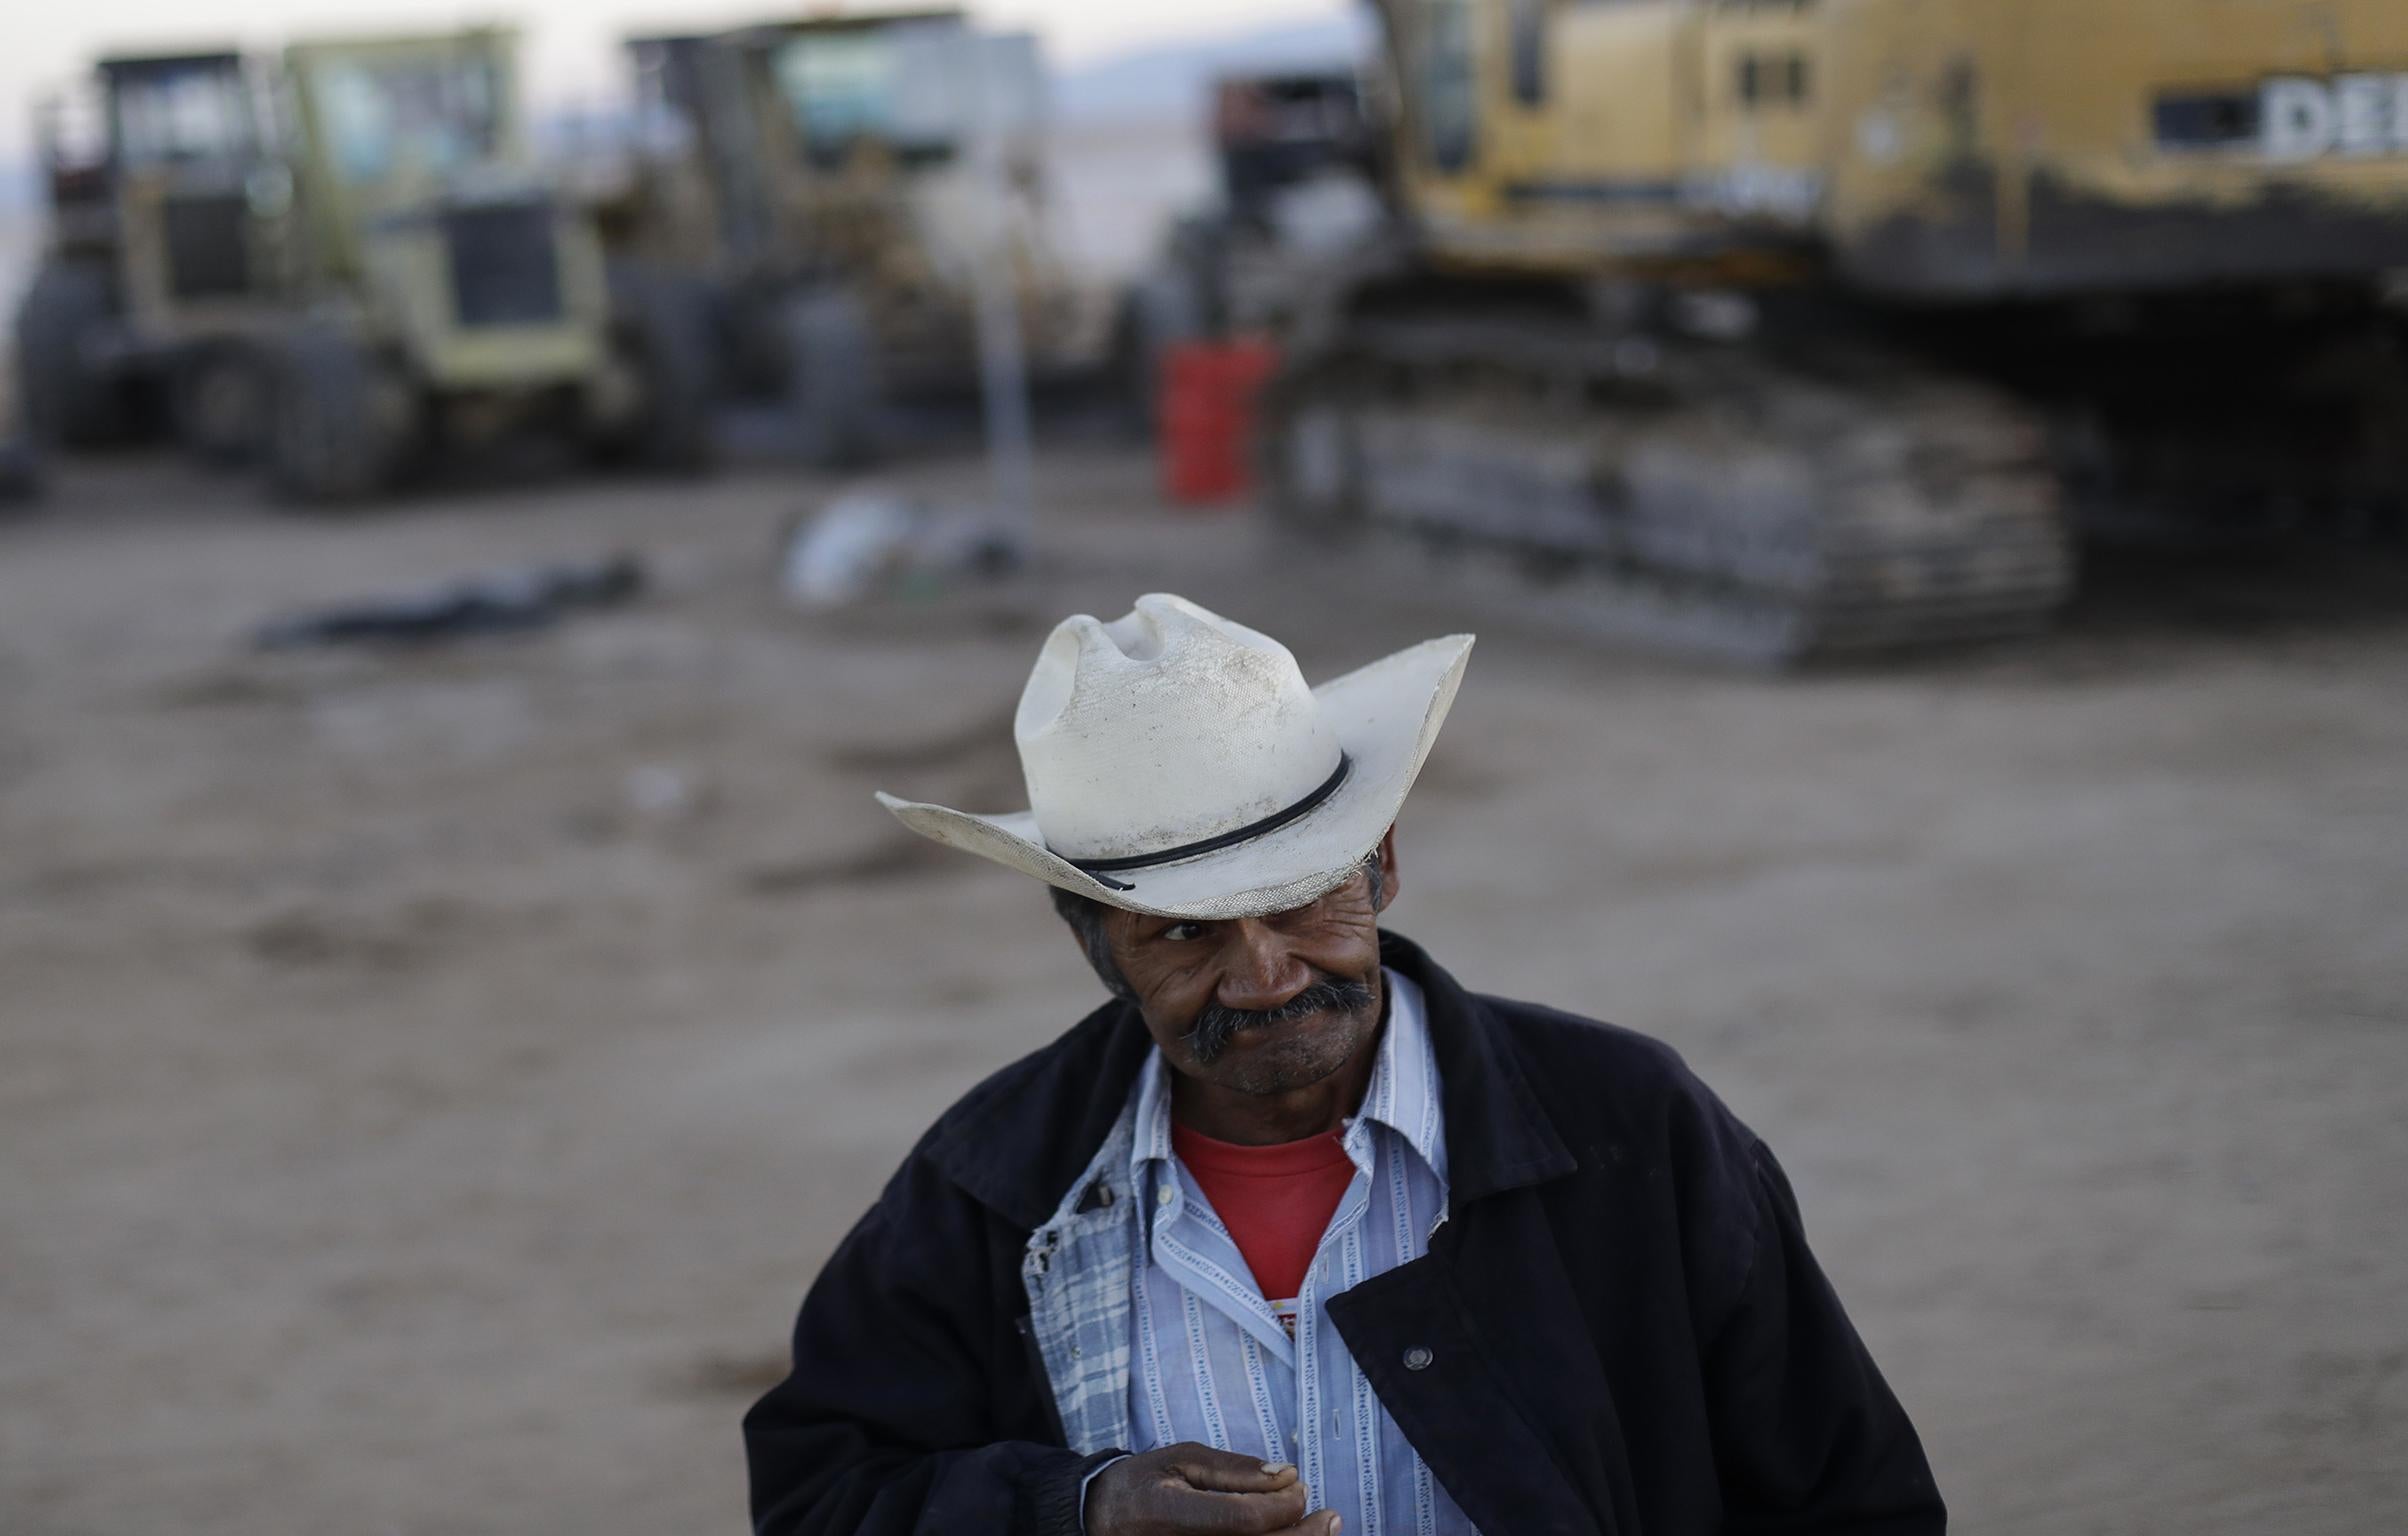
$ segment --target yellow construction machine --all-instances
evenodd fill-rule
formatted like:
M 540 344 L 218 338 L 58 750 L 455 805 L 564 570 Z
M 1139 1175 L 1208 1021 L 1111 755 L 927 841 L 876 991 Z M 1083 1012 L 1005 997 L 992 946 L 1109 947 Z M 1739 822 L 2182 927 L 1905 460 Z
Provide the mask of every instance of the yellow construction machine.
M 1002 263 L 1032 369 L 1040 378 L 1093 364 L 1109 318 L 1071 279 L 1049 244 L 1041 142 L 1043 67 L 1032 35 L 986 33 L 955 8 L 811 15 L 705 36 L 649 36 L 629 39 L 642 141 L 629 178 L 599 209 L 612 250 L 631 265 L 702 286 L 717 318 L 719 377 L 735 396 L 777 399 L 786 412 L 789 439 L 805 460 L 825 464 L 860 461 L 881 451 L 890 403 L 969 389 L 979 377 L 979 264 Z
M 1269 399 L 1268 471 L 1275 514 L 1305 528 L 1406 531 L 1462 557 L 1489 551 L 1545 577 L 1529 600 L 1607 629 L 1771 661 L 2027 631 L 2048 621 L 2072 589 L 2075 528 L 2108 516 L 2188 527 L 2393 513 L 2408 499 L 2408 381 L 2394 273 L 2408 267 L 2408 6 L 2383 0 L 1385 0 L 1381 90 L 1400 229 L 1333 279 L 1291 339 L 1290 365 Z
M 98 71 L 105 131 L 98 155 L 81 161 L 47 152 L 53 225 L 45 260 L 18 314 L 20 386 L 28 418 L 49 441 L 92 444 L 123 434 L 130 404 L 165 392 L 179 437 L 211 458 L 263 458 L 277 488 L 299 502 L 359 500 L 444 457 L 447 448 L 532 426 L 559 430 L 603 457 L 690 469 L 707 457 L 707 318 L 609 274 L 594 221 L 562 196 L 526 141 L 517 98 L 514 34 L 476 28 L 456 33 L 293 42 L 274 62 L 229 52 L 111 58 Z

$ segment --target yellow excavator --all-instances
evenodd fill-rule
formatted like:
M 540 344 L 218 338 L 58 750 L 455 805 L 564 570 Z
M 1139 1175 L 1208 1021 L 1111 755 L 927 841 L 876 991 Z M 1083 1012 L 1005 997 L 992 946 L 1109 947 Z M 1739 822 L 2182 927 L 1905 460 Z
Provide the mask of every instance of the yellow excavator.
M 1274 515 L 1301 529 L 1405 533 L 1461 559 L 1487 553 L 1532 571 L 1529 600 L 1590 627 L 1773 663 L 2033 630 L 2059 610 L 2075 582 L 2074 530 L 2109 518 L 2184 528 L 2395 514 L 2408 499 L 2408 375 L 2397 273 L 2408 269 L 2408 7 L 2397 0 L 1379 0 L 1395 232 L 1328 279 L 1289 339 L 1289 363 L 1266 399 L 1266 476 Z

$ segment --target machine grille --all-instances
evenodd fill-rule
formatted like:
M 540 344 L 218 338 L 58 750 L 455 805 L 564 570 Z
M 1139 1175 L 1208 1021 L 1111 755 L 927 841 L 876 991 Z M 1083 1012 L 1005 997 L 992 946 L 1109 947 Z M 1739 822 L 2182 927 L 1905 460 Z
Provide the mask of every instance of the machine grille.
M 171 195 L 162 206 L 163 233 L 166 247 L 168 287 L 178 300 L 203 300 L 244 295 L 252 288 L 248 242 L 249 207 L 244 194 L 238 192 Z
M 549 323 L 563 317 L 564 305 L 552 208 L 543 202 L 451 209 L 444 216 L 456 321 L 467 328 Z

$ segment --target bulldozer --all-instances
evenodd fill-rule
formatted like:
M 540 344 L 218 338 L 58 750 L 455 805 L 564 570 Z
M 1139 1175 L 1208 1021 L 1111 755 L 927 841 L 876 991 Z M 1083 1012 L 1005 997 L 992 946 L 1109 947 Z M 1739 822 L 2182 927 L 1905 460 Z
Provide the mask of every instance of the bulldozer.
M 444 35 L 293 42 L 271 65 L 231 52 L 106 60 L 99 71 L 106 135 L 101 154 L 80 166 L 52 155 L 53 236 L 19 318 L 20 395 L 41 436 L 64 443 L 100 442 L 132 425 L 128 403 L 164 397 L 175 433 L 198 453 L 225 460 L 262 459 L 278 491 L 299 502 L 333 503 L 373 496 L 457 446 L 536 426 L 568 433 L 599 456 L 689 469 L 708 454 L 700 323 L 649 292 L 613 284 L 592 219 L 556 191 L 524 147 L 507 31 L 479 30 Z
M 648 36 L 628 40 L 640 137 L 631 175 L 600 206 L 611 250 L 661 281 L 700 285 L 715 317 L 717 379 L 729 395 L 779 402 L 789 442 L 808 463 L 862 463 L 891 446 L 893 405 L 965 392 L 979 377 L 978 262 L 1002 259 L 1032 373 L 1040 380 L 1092 366 L 1109 318 L 1069 277 L 1048 243 L 1038 128 L 1043 80 L 1033 38 L 980 33 L 956 9 L 820 16 L 759 24 L 707 36 Z
M 1383 0 L 1378 95 L 1395 218 L 1382 236 L 1321 277 L 1265 404 L 1268 501 L 1281 526 L 1318 535 L 1396 535 L 1464 564 L 1504 568 L 1521 604 L 1580 627 L 1774 665 L 2030 632 L 2049 624 L 2075 589 L 2080 539 L 2105 526 L 2180 534 L 2394 516 L 2408 500 L 2408 388 L 2396 274 L 2408 259 L 2408 7 L 2382 0 Z

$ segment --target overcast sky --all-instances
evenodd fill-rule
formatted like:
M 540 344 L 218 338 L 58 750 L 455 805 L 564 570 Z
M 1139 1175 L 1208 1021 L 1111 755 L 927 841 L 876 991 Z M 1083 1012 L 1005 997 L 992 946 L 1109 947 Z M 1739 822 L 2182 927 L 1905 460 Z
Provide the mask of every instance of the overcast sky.
M 506 22 L 521 29 L 530 86 L 538 101 L 554 105 L 606 98 L 619 87 L 614 41 L 622 32 L 694 29 L 812 11 L 877 10 L 881 6 L 757 3 L 727 0 L 508 0 L 483 5 L 452 0 L 39 0 L 0 0 L 0 157 L 16 159 L 29 144 L 29 115 L 35 95 L 77 75 L 91 55 L 114 50 L 157 50 L 177 45 L 268 44 L 297 33 L 437 28 L 477 22 Z M 1033 28 L 1042 33 L 1054 64 L 1075 64 L 1147 43 L 1332 14 L 1347 8 L 1344 0 L 977 0 L 972 11 L 993 24 Z

